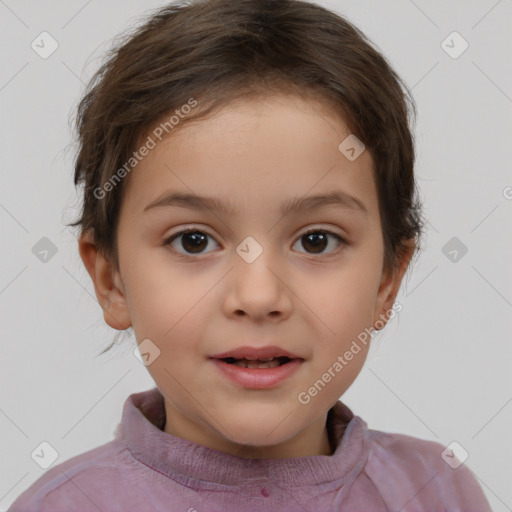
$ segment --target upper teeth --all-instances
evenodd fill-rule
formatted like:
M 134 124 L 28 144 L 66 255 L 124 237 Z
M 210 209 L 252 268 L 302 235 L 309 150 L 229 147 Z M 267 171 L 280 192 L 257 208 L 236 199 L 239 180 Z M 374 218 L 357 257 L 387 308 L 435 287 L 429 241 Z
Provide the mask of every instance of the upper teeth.
M 273 368 L 279 366 L 280 364 L 279 360 L 275 358 L 265 360 L 261 359 L 262 360 L 253 360 L 255 359 L 250 360 L 246 359 L 236 360 L 233 364 L 236 366 L 254 369 L 255 368 Z

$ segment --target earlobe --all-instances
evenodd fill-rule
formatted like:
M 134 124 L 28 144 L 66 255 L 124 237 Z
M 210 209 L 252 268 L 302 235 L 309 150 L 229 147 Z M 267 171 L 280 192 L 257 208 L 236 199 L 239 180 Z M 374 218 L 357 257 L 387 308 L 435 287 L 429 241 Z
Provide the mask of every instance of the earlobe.
M 114 267 L 111 263 L 98 249 L 94 242 L 91 232 L 86 232 L 80 236 L 78 243 L 80 256 L 93 282 L 97 299 L 103 310 L 105 322 L 111 327 L 118 330 L 125 330 L 131 326 L 131 321 L 124 291 L 118 271 Z

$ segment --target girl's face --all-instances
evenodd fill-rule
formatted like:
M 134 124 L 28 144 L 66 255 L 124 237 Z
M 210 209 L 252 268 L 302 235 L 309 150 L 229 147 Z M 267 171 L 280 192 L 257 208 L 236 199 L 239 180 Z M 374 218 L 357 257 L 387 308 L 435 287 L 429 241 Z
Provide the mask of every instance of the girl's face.
M 241 457 L 256 458 L 283 458 L 331 453 L 325 427 L 327 412 L 358 376 L 369 348 L 358 341 L 360 349 L 350 360 L 343 357 L 359 334 L 372 327 L 391 308 L 406 266 L 391 274 L 383 273 L 383 240 L 371 156 L 366 150 L 352 162 L 338 147 L 350 134 L 323 104 L 284 95 L 235 101 L 211 118 L 182 126 L 150 151 L 133 170 L 125 190 L 118 229 L 120 274 L 114 273 L 114 285 L 104 306 L 107 323 L 120 330 L 132 325 L 139 344 L 145 340 L 144 351 L 150 353 L 148 370 L 165 399 L 167 433 Z M 243 347 L 261 348 L 273 345 L 300 358 L 294 371 L 285 379 L 265 387 L 232 381 L 211 357 Z M 164 200 L 169 194 L 184 194 L 211 198 L 202 202 Z M 314 200 L 310 197 L 338 194 L 338 201 Z

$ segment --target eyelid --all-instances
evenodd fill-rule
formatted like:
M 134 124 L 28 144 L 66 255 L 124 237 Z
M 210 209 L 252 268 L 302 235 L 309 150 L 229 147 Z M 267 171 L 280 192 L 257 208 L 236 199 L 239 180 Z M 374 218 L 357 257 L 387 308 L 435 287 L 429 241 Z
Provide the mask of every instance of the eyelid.
M 216 240 L 216 237 L 205 228 L 199 225 L 192 224 L 187 226 L 182 227 L 177 231 L 170 235 L 165 236 L 162 243 L 165 245 L 170 244 L 173 240 L 186 233 L 194 232 L 198 231 L 207 235 L 211 238 L 218 243 Z
M 171 238 L 175 236 L 184 232 L 193 231 L 198 231 L 203 232 L 213 237 L 213 235 L 209 232 L 209 228 L 207 228 L 201 225 L 195 224 L 190 224 L 188 225 L 187 224 L 180 226 L 180 227 L 177 231 L 172 234 L 167 236 L 166 238 Z
M 347 237 L 343 234 L 341 234 L 335 231 L 335 228 L 331 227 L 327 227 L 319 225 L 314 225 L 310 228 L 307 228 L 306 231 L 300 231 L 300 234 L 297 236 L 303 236 L 312 232 L 325 232 L 339 237 L 348 243 Z
M 331 231 L 336 234 L 333 230 L 336 229 L 342 229 L 338 226 L 328 225 L 320 223 L 316 224 L 315 223 L 309 224 L 299 229 L 298 232 L 301 232 L 304 228 L 307 232 L 314 229 L 321 231 Z M 180 226 L 180 230 L 175 233 L 176 234 L 182 231 L 194 230 L 203 231 L 213 236 L 209 231 L 210 228 L 200 224 L 189 223 L 191 224 L 185 224 Z

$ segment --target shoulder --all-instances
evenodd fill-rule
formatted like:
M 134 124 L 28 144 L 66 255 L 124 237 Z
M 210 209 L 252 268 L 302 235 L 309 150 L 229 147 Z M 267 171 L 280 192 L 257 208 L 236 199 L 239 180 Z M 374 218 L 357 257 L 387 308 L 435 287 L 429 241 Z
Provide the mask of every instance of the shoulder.
M 441 443 L 417 438 L 407 435 L 368 430 L 369 454 L 365 472 L 377 488 L 386 503 L 392 504 L 405 512 L 409 510 L 437 510 L 490 512 L 489 504 L 476 478 L 466 464 L 458 461 L 451 450 L 447 450 Z
M 49 469 L 19 496 L 12 504 L 7 512 L 54 512 L 95 510 L 100 504 L 103 492 L 107 498 L 117 487 L 121 488 L 125 486 L 128 478 L 133 478 L 133 472 L 140 464 L 124 449 L 115 440 L 94 449 L 71 458 Z
M 371 450 L 371 456 L 375 462 L 385 459 L 388 464 L 390 461 L 399 462 L 402 467 L 408 467 L 412 469 L 430 468 L 439 462 L 443 462 L 441 455 L 444 449 L 443 445 L 435 441 L 425 440 L 411 436 L 402 434 L 385 432 L 374 430 L 368 430 Z

